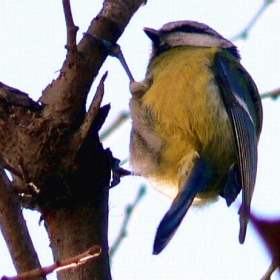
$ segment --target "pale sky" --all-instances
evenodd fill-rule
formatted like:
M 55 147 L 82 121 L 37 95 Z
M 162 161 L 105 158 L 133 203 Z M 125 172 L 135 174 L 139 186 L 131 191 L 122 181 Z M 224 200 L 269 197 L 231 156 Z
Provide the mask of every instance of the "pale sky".
M 152 247 L 156 228 L 172 202 L 149 186 L 147 194 L 138 207 L 130 222 L 128 229 L 128 237 L 123 242 L 113 261 L 112 274 L 114 280 L 145 279 L 258 279 L 264 274 L 270 263 L 269 257 L 254 230 L 249 225 L 245 245 L 240 245 L 238 241 L 239 222 L 238 209 L 235 204 L 228 208 L 222 198 L 217 203 L 198 209 L 191 209 L 173 239 L 164 251 L 158 256 L 152 256 Z M 31 1 L 1 0 L 0 51 L 0 81 L 28 93 L 37 100 L 44 88 L 56 77 L 65 57 L 65 24 L 61 1 Z M 188 19 L 206 23 L 227 38 L 231 38 L 243 29 L 262 5 L 263 0 L 239 0 L 229 1 L 207 0 L 202 1 L 192 0 L 157 1 L 150 0 L 146 6 L 141 8 L 131 21 L 119 42 L 135 79 L 140 80 L 144 78 L 150 50 L 150 41 L 141 29 L 147 27 L 158 28 L 170 21 Z M 239 49 L 242 57 L 242 63 L 254 79 L 261 93 L 280 87 L 280 37 L 279 26 L 280 2 L 275 1 L 250 32 L 248 40 L 235 42 Z M 259 161 L 257 181 L 252 204 L 253 211 L 262 216 L 271 217 L 280 216 L 280 174 L 279 170 L 280 152 L 278 146 L 280 139 L 279 119 L 280 101 L 263 100 L 264 123 L 259 146 Z M 99 73 L 109 70 L 109 75 L 106 81 L 104 104 L 110 102 L 112 107 L 105 127 L 111 123 L 121 110 L 127 110 L 130 96 L 127 77 L 116 59 L 109 57 Z M 141 178 L 126 178 L 110 192 L 110 215 L 109 234 L 110 244 L 114 241 L 123 219 L 125 206 L 133 201 L 142 182 L 149 183 Z M 39 215 L 25 210 L 25 215 L 33 237 L 42 265 L 52 264 L 52 258 L 44 226 L 38 226 Z M 78 38 L 85 32 L 91 20 L 99 12 L 103 1 L 75 0 L 72 5 L 75 24 L 80 27 Z M 104 142 L 104 147 L 110 147 L 115 157 L 127 159 L 129 138 L 130 121 Z M 14 276 L 14 270 L 2 237 L 0 237 L 0 275 Z M 56 274 L 51 274 L 47 279 L 56 279 Z M 272 279 L 280 279 L 280 275 L 275 273 Z M 95 92 L 96 82 L 91 92 Z

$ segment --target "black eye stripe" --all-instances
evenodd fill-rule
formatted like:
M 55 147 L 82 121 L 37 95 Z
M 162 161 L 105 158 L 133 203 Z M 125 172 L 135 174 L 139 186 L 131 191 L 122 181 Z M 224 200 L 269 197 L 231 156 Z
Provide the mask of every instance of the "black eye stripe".
M 216 46 L 217 42 L 215 40 L 221 40 L 220 48 L 230 53 L 238 59 L 240 59 L 240 55 L 236 46 L 226 39 L 220 34 L 207 25 L 205 24 L 193 21 L 179 21 L 175 22 L 170 22 L 162 26 L 162 28 L 158 30 L 157 40 L 153 40 L 153 46 L 151 56 L 151 61 L 156 57 L 174 47 L 177 47 L 189 45 L 192 46 L 192 37 L 190 39 L 190 45 L 187 40 L 188 34 L 192 35 L 193 34 L 209 36 L 209 42 L 211 42 L 211 37 L 213 37 L 213 46 Z M 180 45 L 178 41 L 179 36 L 184 36 L 184 33 L 186 37 L 184 42 L 183 38 Z M 207 38 L 201 38 L 202 42 L 201 47 L 207 47 L 203 42 L 207 41 Z M 197 38 L 197 43 L 193 42 L 193 46 L 199 46 L 199 38 Z M 176 42 L 178 43 L 176 46 Z
M 171 33 L 178 32 L 192 33 L 201 34 L 209 35 L 218 37 L 222 39 L 224 38 L 219 34 L 216 32 L 211 31 L 213 30 L 206 28 L 204 29 L 200 28 L 202 27 L 198 28 L 194 26 L 187 25 L 183 25 L 170 29 L 172 30 L 162 30 L 160 31 L 162 35 L 166 35 Z

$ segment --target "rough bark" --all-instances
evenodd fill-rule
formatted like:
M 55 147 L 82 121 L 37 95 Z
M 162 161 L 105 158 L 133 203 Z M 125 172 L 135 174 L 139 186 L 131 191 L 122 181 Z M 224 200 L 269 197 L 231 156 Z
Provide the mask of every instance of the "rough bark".
M 2 232 L 8 248 L 15 267 L 18 274 L 29 271 L 38 267 L 40 267 L 40 265 L 37 254 L 31 240 L 24 218 L 22 214 L 20 202 L 19 198 L 16 194 L 3 170 L 0 170 L 0 228 Z M 44 278 L 36 278 L 39 279 L 46 279 Z
M 104 1 L 103 7 L 99 14 L 94 18 L 81 42 L 77 46 L 75 37 L 77 29 L 73 22 L 69 1 L 63 1 L 67 27 L 67 55 L 60 72 L 59 77 L 47 86 L 38 102 L 31 100 L 28 95 L 16 89 L 0 83 L 0 166 L 9 170 L 13 175 L 13 196 L 21 197 L 23 206 L 41 211 L 50 240 L 55 260 L 62 261 L 87 250 L 93 245 L 100 245 L 102 253 L 98 260 L 78 267 L 74 270 L 58 273 L 59 279 L 111 279 L 109 266 L 107 237 L 108 221 L 108 195 L 111 171 L 114 159 L 109 151 L 104 150 L 98 136 L 98 132 L 106 118 L 110 106 L 99 107 L 104 93 L 104 75 L 88 113 L 85 109 L 86 100 L 92 84 L 102 64 L 106 58 L 107 52 L 96 37 L 102 38 L 114 44 L 120 36 L 132 16 L 144 1 L 140 0 L 110 0 Z

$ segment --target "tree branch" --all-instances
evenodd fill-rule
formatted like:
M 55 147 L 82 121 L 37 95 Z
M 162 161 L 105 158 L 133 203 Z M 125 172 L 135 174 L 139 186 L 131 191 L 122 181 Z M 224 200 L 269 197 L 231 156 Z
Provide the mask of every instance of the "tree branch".
M 44 277 L 51 273 L 55 272 L 56 271 L 60 271 L 72 269 L 84 264 L 89 261 L 91 261 L 99 256 L 101 252 L 101 248 L 97 246 L 93 246 L 88 250 L 87 251 L 67 260 L 59 262 L 57 262 L 54 264 L 46 267 L 34 269 L 35 270 L 27 271 L 26 273 L 22 273 L 19 275 L 12 277 L 3 276 L 0 280 L 25 280 L 34 279 L 40 277 Z
M 108 198 L 111 170 L 111 164 L 109 153 L 104 150 L 99 140 L 98 133 L 108 111 L 108 105 L 105 109 L 99 108 L 103 94 L 103 79 L 88 114 L 85 109 L 85 103 L 93 81 L 107 56 L 107 52 L 98 41 L 91 36 L 84 36 L 77 46 L 77 51 L 73 51 L 75 48 L 76 32 L 69 1 L 63 0 L 67 29 L 67 43 L 68 49 L 66 58 L 62 66 L 59 77 L 47 86 L 39 100 L 42 104 L 36 103 L 23 94 L 13 88 L 5 87 L 4 95 L 0 95 L 0 111 L 1 115 L 0 130 L 0 162 L 13 173 L 16 189 L 23 195 L 22 199 L 27 207 L 39 210 L 42 214 L 50 240 L 55 260 L 62 260 L 77 255 L 86 250 L 92 244 L 98 244 L 102 249 L 101 255 L 95 262 L 78 267 L 74 272 L 69 270 L 58 273 L 59 279 L 102 279 L 107 280 L 111 279 L 108 256 L 108 243 L 107 239 L 108 219 Z M 140 0 L 105 0 L 101 11 L 92 21 L 87 31 L 88 34 L 103 38 L 113 44 L 118 40 L 132 16 L 144 1 Z M 78 145 L 72 145 L 77 139 L 77 132 L 81 132 L 82 140 Z M 34 191 L 30 193 L 30 186 Z
M 273 98 L 271 99 L 276 100 L 280 95 L 280 88 L 276 88 L 278 89 L 275 89 L 266 93 L 261 94 L 261 98 L 263 99 L 268 98 Z
M 39 101 L 46 105 L 43 111 L 44 117 L 51 120 L 59 120 L 63 123 L 79 125 L 82 121 L 85 114 L 85 102 L 93 81 L 107 56 L 107 51 L 98 40 L 94 39 L 94 36 L 105 39 L 114 45 L 121 35 L 132 16 L 140 6 L 146 2 L 143 0 L 105 0 L 102 9 L 98 15 L 94 18 L 85 34 L 89 34 L 93 36 L 84 36 L 77 46 L 78 53 L 68 53 L 68 54 L 60 72 L 59 77 L 50 84 L 43 92 Z
M 78 28 L 79 27 L 75 26 L 73 18 L 71 9 L 70 0 L 63 0 L 63 8 L 65 16 L 66 25 L 67 31 L 67 43 L 66 47 L 68 51 L 70 50 L 74 52 L 77 52 L 76 37 L 78 29 Z
M 134 202 L 133 203 L 126 206 L 126 210 L 124 220 L 121 227 L 120 231 L 115 241 L 111 247 L 110 252 L 110 257 L 111 261 L 123 240 L 123 239 L 127 237 L 127 227 L 131 217 L 135 209 L 140 202 L 143 197 L 146 193 L 146 189 L 145 185 L 141 185 L 139 190 Z
M 100 140 L 103 141 L 108 137 L 115 131 L 130 118 L 130 113 L 125 111 L 124 111 L 120 113 L 119 114 L 115 120 L 100 136 Z
M 37 268 L 41 268 L 38 257 L 29 234 L 22 212 L 19 199 L 17 194 L 11 184 L 4 171 L 1 168 L 0 173 L 0 228 L 8 248 L 15 267 L 17 272 L 21 273 Z M 39 275 L 37 279 L 43 279 L 45 278 Z
M 104 91 L 104 83 L 107 77 L 108 72 L 106 72 L 102 77 L 98 86 L 94 97 L 87 113 L 83 123 L 80 127 L 77 133 L 73 137 L 70 145 L 71 145 L 73 150 L 78 151 L 80 148 L 85 139 L 89 134 L 94 123 L 94 121 L 97 115 L 101 105 L 102 99 L 103 101 Z
M 272 275 L 276 270 L 278 267 L 278 263 L 274 261 L 273 261 L 263 276 L 262 276 L 260 280 L 270 280 Z
M 32 99 L 27 96 L 29 95 L 23 92 L 22 92 L 17 89 L 10 87 L 0 82 L 0 102 L 15 106 L 28 108 L 36 111 L 41 109 L 41 107 L 38 103 L 33 101 Z
M 256 23 L 261 17 L 268 8 L 275 0 L 264 0 L 264 2 L 263 4 L 257 12 L 245 27 L 243 30 L 229 40 L 232 41 L 236 41 L 240 39 L 246 40 L 248 37 L 249 33 Z

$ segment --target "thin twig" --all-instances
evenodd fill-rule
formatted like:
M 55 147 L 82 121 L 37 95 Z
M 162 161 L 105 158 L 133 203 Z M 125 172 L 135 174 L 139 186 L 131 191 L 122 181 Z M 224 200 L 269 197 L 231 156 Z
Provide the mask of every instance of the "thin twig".
M 104 84 L 108 74 L 107 70 L 102 77 L 98 86 L 94 97 L 87 113 L 86 118 L 87 119 L 89 124 L 92 124 L 100 108 L 102 100 L 103 100 L 104 92 Z
M 277 268 L 278 267 L 277 262 L 273 261 L 266 272 L 265 273 L 260 280 L 270 280 L 272 275 L 275 271 Z
M 61 262 L 57 261 L 57 262 L 49 266 L 44 267 L 40 269 L 35 269 L 21 274 L 13 277 L 2 276 L 1 280 L 24 280 L 33 279 L 37 277 L 44 277 L 51 273 L 64 270 L 68 270 L 72 268 L 75 268 L 86 263 L 87 262 L 96 258 L 100 255 L 102 249 L 98 246 L 92 246 L 89 250 L 69 259 Z
M 278 89 L 275 89 L 269 92 L 261 94 L 261 98 L 263 99 L 266 98 L 273 98 L 271 99 L 276 100 L 280 95 L 280 88 L 276 88 Z
M 8 248 L 13 262 L 16 269 L 17 273 L 22 273 L 22 272 L 36 268 L 40 269 L 40 265 L 38 257 L 34 247 L 25 222 L 22 211 L 20 203 L 19 198 L 7 176 L 1 167 L 0 174 L 0 229 L 6 242 Z
M 103 141 L 108 137 L 115 131 L 123 124 L 124 124 L 126 120 L 128 120 L 130 116 L 129 112 L 123 111 L 124 112 L 120 112 L 120 113 L 115 120 L 110 126 L 110 127 L 105 130 L 100 136 L 100 140 Z
M 257 12 L 249 22 L 245 28 L 240 32 L 232 38 L 229 40 L 234 41 L 236 41 L 240 39 L 246 40 L 248 37 L 249 33 L 256 23 L 267 9 L 274 1 L 275 0 L 265 0 L 263 4 Z
M 112 259 L 120 245 L 124 238 L 127 237 L 127 227 L 133 212 L 139 203 L 146 193 L 146 187 L 145 185 L 141 185 L 137 195 L 133 203 L 126 206 L 126 213 L 120 230 L 119 234 L 111 247 L 110 252 L 110 260 L 112 260 Z
M 121 166 L 127 163 L 128 163 L 129 159 L 127 158 L 126 158 L 122 160 L 121 161 L 119 164 L 119 166 Z
M 76 52 L 77 50 L 76 37 L 78 29 L 78 28 L 79 27 L 75 26 L 73 18 L 71 9 L 70 0 L 63 0 L 63 8 L 65 17 L 67 32 L 67 44 L 66 48 L 71 51 Z
M 88 134 L 96 116 L 100 108 L 102 100 L 103 100 L 104 92 L 104 83 L 107 77 L 108 73 L 109 72 L 105 72 L 105 73 L 102 77 L 98 86 L 94 97 L 92 101 L 90 106 L 83 123 L 80 128 L 75 137 L 73 137 L 73 143 L 75 146 L 76 150 L 78 150 L 84 141 L 84 140 Z

